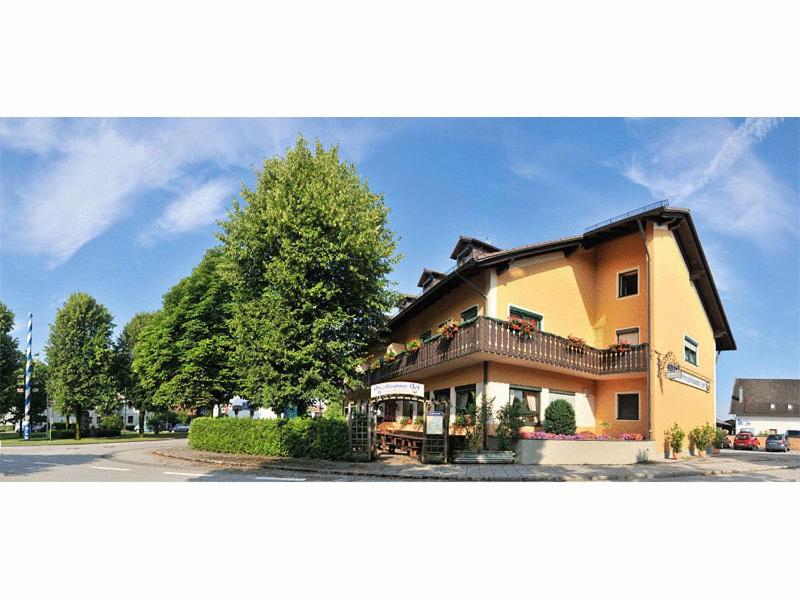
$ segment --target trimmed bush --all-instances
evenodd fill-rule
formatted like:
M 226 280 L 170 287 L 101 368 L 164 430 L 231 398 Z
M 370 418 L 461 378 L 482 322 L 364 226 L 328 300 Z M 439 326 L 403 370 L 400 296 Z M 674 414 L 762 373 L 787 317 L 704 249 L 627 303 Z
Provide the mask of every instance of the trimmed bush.
M 545 411 L 545 419 L 543 425 L 546 432 L 551 433 L 565 435 L 571 435 L 575 434 L 576 428 L 576 421 L 574 409 L 570 403 L 565 400 L 558 399 L 549 404 Z
M 52 440 L 67 439 L 74 439 L 76 434 L 74 428 L 72 428 L 68 431 L 61 429 L 57 429 L 53 428 L 50 433 Z
M 108 432 L 113 431 L 117 431 L 116 435 L 120 434 L 124 427 L 123 418 L 119 415 L 108 415 L 102 417 L 99 424 L 98 431 Z M 104 435 L 103 437 L 108 437 Z
M 199 417 L 192 420 L 188 437 L 190 447 L 199 450 L 217 452 L 337 460 L 348 459 L 350 452 L 347 423 L 340 419 L 317 418 L 273 419 L 242 419 Z

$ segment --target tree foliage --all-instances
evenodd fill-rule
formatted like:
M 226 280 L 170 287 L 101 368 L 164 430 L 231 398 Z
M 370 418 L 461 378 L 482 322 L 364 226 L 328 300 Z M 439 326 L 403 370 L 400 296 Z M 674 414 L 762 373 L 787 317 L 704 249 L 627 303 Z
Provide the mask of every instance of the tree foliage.
M 78 425 L 75 438 L 80 439 L 80 425 L 84 412 L 95 408 L 116 406 L 116 401 L 112 371 L 112 355 L 111 342 L 113 322 L 110 312 L 87 293 L 78 292 L 70 295 L 63 307 L 58 310 L 51 328 L 46 350 L 49 368 L 47 391 L 54 401 L 56 409 L 63 414 L 74 414 Z
M 232 363 L 233 347 L 229 326 L 231 311 L 231 288 L 220 275 L 221 252 L 219 248 L 211 248 L 190 275 L 182 280 L 164 296 L 162 309 L 151 315 L 139 333 L 133 351 L 133 371 L 155 410 L 212 408 L 214 404 L 226 401 L 234 394 L 234 380 Z
M 4 418 L 6 414 L 12 411 L 18 399 L 18 393 L 16 392 L 18 372 L 23 366 L 24 355 L 20 352 L 18 340 L 11 335 L 14 328 L 14 314 L 4 303 L 0 302 L 0 419 Z
M 141 312 L 134 315 L 123 329 L 114 345 L 114 370 L 117 387 L 117 391 L 124 396 L 126 403 L 139 411 L 139 434 L 143 437 L 145 422 L 145 413 L 150 407 L 149 401 L 151 397 L 146 391 L 140 376 L 133 370 L 134 349 L 144 327 L 153 320 L 154 313 Z
M 356 363 L 380 334 L 385 324 L 385 314 L 395 305 L 396 295 L 390 291 L 387 277 L 397 259 L 395 234 L 387 227 L 388 210 L 381 195 L 371 192 L 352 164 L 340 161 L 337 148 L 326 150 L 318 142 L 313 153 L 302 136 L 284 158 L 267 159 L 253 188 L 242 188 L 242 202 L 235 201 L 221 233 L 226 260 L 226 276 L 233 285 L 235 306 L 233 326 L 237 342 L 236 361 L 242 391 L 251 402 L 268 405 L 280 414 L 292 404 L 302 413 L 315 400 L 337 399 L 354 376 Z

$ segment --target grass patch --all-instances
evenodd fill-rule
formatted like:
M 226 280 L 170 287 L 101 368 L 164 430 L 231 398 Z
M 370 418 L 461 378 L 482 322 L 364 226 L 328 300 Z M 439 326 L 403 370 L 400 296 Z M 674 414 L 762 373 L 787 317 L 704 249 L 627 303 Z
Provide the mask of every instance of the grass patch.
M 173 433 L 169 433 L 165 432 L 160 434 L 146 433 L 142 439 L 136 433 L 127 433 L 117 437 L 100 438 L 94 437 L 87 437 L 80 440 L 68 439 L 63 439 L 48 441 L 43 434 L 38 434 L 30 440 L 26 441 L 18 437 L 18 433 L 14 433 L 13 437 L 9 437 L 4 434 L 0 435 L 0 443 L 3 447 L 24 446 L 57 445 L 96 444 L 101 443 L 121 443 L 186 438 L 187 434 Z

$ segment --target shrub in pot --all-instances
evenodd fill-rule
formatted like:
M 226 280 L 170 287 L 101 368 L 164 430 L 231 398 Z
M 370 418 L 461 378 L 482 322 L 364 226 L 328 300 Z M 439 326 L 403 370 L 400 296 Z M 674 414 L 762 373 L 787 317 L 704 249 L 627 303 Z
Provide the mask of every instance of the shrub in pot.
M 544 429 L 548 433 L 552 433 L 566 435 L 571 435 L 575 434 L 576 428 L 576 419 L 574 410 L 571 404 L 565 400 L 558 399 L 549 404 L 545 411 Z
M 678 459 L 683 448 L 683 443 L 685 438 L 685 434 L 678 424 L 674 423 L 670 429 L 665 431 L 665 439 L 668 446 L 672 453 L 672 459 Z
M 525 424 L 519 408 L 512 403 L 509 403 L 500 408 L 498 412 L 498 424 L 496 430 L 496 436 L 499 450 L 512 450 L 515 442 L 520 437 L 520 428 Z

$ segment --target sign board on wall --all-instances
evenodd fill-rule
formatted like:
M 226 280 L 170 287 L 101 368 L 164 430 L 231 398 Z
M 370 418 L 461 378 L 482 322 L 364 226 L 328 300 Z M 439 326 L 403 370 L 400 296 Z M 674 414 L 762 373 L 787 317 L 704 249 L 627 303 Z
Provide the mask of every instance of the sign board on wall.
M 409 395 L 423 398 L 425 392 L 423 384 L 408 382 L 404 382 L 396 381 L 377 384 L 371 386 L 371 398 L 389 395 Z
M 426 434 L 442 435 L 444 430 L 443 425 L 443 412 L 439 411 L 432 411 L 427 413 L 426 420 Z
M 667 365 L 667 378 L 674 381 L 700 389 L 706 392 L 710 392 L 710 382 L 686 372 L 681 369 L 679 365 L 673 363 L 674 364 Z

